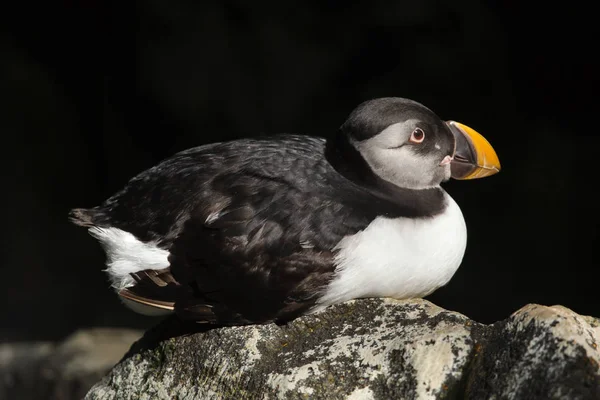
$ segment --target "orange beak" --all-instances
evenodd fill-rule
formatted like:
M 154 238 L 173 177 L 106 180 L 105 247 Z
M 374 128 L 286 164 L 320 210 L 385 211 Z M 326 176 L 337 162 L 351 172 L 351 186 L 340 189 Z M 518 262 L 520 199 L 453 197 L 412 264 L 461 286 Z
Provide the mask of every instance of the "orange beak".
M 499 172 L 501 168 L 499 159 L 495 151 L 491 145 L 483 136 L 473 129 L 460 123 L 453 121 L 446 122 L 456 140 L 455 152 L 451 164 L 451 174 L 452 178 L 460 180 L 474 179 L 481 178 L 493 175 Z

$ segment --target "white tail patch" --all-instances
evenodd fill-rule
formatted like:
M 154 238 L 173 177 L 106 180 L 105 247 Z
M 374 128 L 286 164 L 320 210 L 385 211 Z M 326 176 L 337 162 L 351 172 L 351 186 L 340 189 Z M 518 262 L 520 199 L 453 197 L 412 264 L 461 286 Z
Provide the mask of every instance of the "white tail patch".
M 88 231 L 92 236 L 99 240 L 105 251 L 107 258 L 106 263 L 107 267 L 106 271 L 109 275 L 111 281 L 112 287 L 119 291 L 127 287 L 133 286 L 136 283 L 130 274 L 136 272 L 149 269 L 163 269 L 169 266 L 168 258 L 169 252 L 156 246 L 154 243 L 145 243 L 139 240 L 130 233 L 114 227 L 107 228 L 91 227 Z

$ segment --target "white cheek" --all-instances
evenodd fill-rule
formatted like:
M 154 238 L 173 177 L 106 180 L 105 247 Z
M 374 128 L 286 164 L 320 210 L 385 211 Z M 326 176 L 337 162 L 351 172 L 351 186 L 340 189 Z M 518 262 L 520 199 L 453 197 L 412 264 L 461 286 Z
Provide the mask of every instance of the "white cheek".
M 397 149 L 379 149 L 370 147 L 363 149 L 362 153 L 373 172 L 385 180 L 401 187 L 417 189 L 421 189 L 434 186 L 431 183 L 438 170 L 429 168 L 426 166 L 437 165 L 436 160 L 431 160 L 413 153 L 408 146 Z

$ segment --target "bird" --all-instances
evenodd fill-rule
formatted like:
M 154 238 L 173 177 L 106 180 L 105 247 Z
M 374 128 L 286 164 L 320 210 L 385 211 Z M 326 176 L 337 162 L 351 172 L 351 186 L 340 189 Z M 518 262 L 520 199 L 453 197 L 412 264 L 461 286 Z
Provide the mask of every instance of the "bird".
M 500 171 L 499 158 L 490 143 L 474 129 L 453 120 L 445 121 L 419 102 L 401 97 L 383 97 L 362 101 L 328 138 L 287 133 L 211 143 L 178 152 L 134 177 L 119 191 L 94 208 L 73 208 L 68 215 L 72 222 L 87 229 L 105 251 L 109 282 L 125 305 L 137 313 L 153 316 L 173 314 L 184 320 L 216 325 L 284 324 L 303 315 L 317 312 L 335 304 L 366 297 L 423 298 L 448 283 L 460 265 L 466 250 L 467 229 L 460 207 L 440 185 L 450 179 L 466 180 L 488 177 Z

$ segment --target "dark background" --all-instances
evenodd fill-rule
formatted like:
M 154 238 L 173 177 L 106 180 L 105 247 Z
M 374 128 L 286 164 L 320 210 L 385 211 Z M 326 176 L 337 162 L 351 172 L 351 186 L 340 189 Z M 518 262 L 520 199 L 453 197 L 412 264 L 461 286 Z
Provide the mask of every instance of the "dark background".
M 500 157 L 504 171 L 490 179 L 449 183 L 444 186 L 462 207 L 469 230 L 469 243 L 463 264 L 449 285 L 430 297 L 436 303 L 487 324 L 503 318 L 527 303 L 562 304 L 582 314 L 600 315 L 597 280 L 598 198 L 595 188 L 600 161 L 598 131 L 598 70 L 594 13 L 569 1 L 525 8 L 520 2 L 432 1 L 304 2 L 301 7 L 279 3 L 172 1 L 128 2 L 73 1 L 34 3 L 1 14 L 0 73 L 3 226 L 0 305 L 0 340 L 59 339 L 78 328 L 88 326 L 152 326 L 157 320 L 139 316 L 121 306 L 102 271 L 104 256 L 99 246 L 84 230 L 67 223 L 69 208 L 94 206 L 122 187 L 129 178 L 177 151 L 208 142 L 282 132 L 331 136 L 357 104 L 372 97 L 395 96 L 412 98 L 432 108 L 441 118 L 458 120 L 478 130 L 492 142 Z

